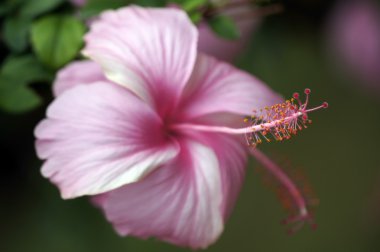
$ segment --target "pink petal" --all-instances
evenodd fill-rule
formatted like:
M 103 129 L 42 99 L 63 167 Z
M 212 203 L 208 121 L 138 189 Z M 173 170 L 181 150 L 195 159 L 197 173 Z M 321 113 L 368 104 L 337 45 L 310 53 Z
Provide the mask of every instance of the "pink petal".
M 172 106 L 179 96 L 192 71 L 196 55 L 197 31 L 183 11 L 175 9 L 165 9 L 143 8 L 133 6 L 103 13 L 98 21 L 95 21 L 86 37 L 86 47 L 82 53 L 101 65 L 109 79 L 128 88 L 149 103 L 161 103 L 165 101 L 172 104 L 166 106 Z
M 261 108 L 281 101 L 281 97 L 268 88 L 264 83 L 249 74 L 239 70 L 228 64 L 219 61 L 212 57 L 199 53 L 193 74 L 185 89 L 183 103 L 182 102 L 184 118 L 193 118 L 213 113 L 227 112 L 242 115 L 247 115 L 251 114 L 253 109 Z
M 43 120 L 36 128 L 35 133 L 37 140 L 36 147 L 39 158 L 47 159 L 42 168 L 42 174 L 58 186 L 63 198 L 71 198 L 86 195 L 93 195 L 109 191 L 129 183 L 135 182 L 141 179 L 155 168 L 176 156 L 179 150 L 176 142 L 164 138 L 162 121 L 154 111 L 137 97 L 124 88 L 114 84 L 103 82 L 99 82 L 91 85 L 79 85 L 61 94 L 49 107 L 47 113 L 47 119 Z
M 242 140 L 238 137 L 221 134 L 200 133 L 196 138 L 200 142 L 211 148 L 216 153 L 219 163 L 223 189 L 223 196 L 222 211 L 224 219 L 228 218 L 232 211 L 244 180 L 246 167 L 247 153 L 246 146 L 239 141 Z
M 219 36 L 205 23 L 201 23 L 198 28 L 199 32 L 199 41 L 198 45 L 199 51 L 204 53 L 215 57 L 221 60 L 230 62 L 237 58 L 242 51 L 247 48 L 247 45 L 251 37 L 253 31 L 259 22 L 259 20 L 253 18 L 246 20 L 236 21 L 236 24 L 241 36 L 236 40 L 231 40 L 225 39 Z
M 137 183 L 125 186 L 101 196 L 100 200 L 94 200 L 101 205 L 108 219 L 121 235 L 132 235 L 144 238 L 153 236 L 178 245 L 196 248 L 205 248 L 216 240 L 223 230 L 223 215 L 221 209 L 223 205 L 223 194 L 220 162 L 212 149 L 196 142 L 188 140 L 183 140 L 181 146 L 181 152 L 178 158 L 156 170 L 143 180 Z
M 94 62 L 88 61 L 78 61 L 69 64 L 58 72 L 57 76 L 53 84 L 53 92 L 56 97 L 61 94 L 65 91 L 77 85 L 84 84 L 90 84 L 97 81 L 107 81 L 99 65 Z

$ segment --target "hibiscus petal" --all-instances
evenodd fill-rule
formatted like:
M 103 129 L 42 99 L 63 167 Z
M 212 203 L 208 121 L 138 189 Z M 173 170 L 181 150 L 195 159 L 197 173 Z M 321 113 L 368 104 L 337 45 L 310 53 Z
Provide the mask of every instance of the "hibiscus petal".
M 183 141 L 181 143 L 181 152 L 175 160 L 157 169 L 143 180 L 123 187 L 108 193 L 95 197 L 95 202 L 102 207 L 108 219 L 121 235 L 132 235 L 144 238 L 152 236 L 178 245 L 196 248 L 205 248 L 216 240 L 223 230 L 223 215 L 221 209 L 223 202 L 220 168 L 217 157 L 212 149 L 193 141 Z
M 220 168 L 219 168 L 221 175 L 223 191 L 223 201 L 221 209 L 225 220 L 228 218 L 232 211 L 241 188 L 245 177 L 247 154 L 246 146 L 241 143 L 241 139 L 235 136 L 230 136 L 225 134 L 197 132 L 193 132 L 193 138 L 212 149 L 216 154 L 219 161 Z
M 281 97 L 275 93 L 259 80 L 251 75 L 235 68 L 229 64 L 219 61 L 212 57 L 199 53 L 192 76 L 184 91 L 184 97 L 182 102 L 183 110 L 183 114 L 189 119 L 213 113 L 228 112 L 243 115 L 251 114 L 252 110 L 268 106 L 281 101 Z
M 56 97 L 61 94 L 65 91 L 77 85 L 84 84 L 90 84 L 97 81 L 107 81 L 100 67 L 97 63 L 90 61 L 78 61 L 69 64 L 58 72 L 55 80 L 53 84 L 53 92 Z
M 211 29 L 209 25 L 203 22 L 198 25 L 199 37 L 198 47 L 199 51 L 204 53 L 215 57 L 221 60 L 231 62 L 246 49 L 249 42 L 252 36 L 253 30 L 257 27 L 260 19 L 251 17 L 253 18 L 239 20 L 235 23 L 241 36 L 236 40 L 231 40 L 225 39 L 219 36 Z M 246 11 L 246 8 L 251 6 L 242 6 L 240 11 L 238 10 L 235 16 L 240 15 Z M 248 3 L 245 5 L 249 5 Z
M 124 88 L 114 84 L 101 82 L 90 85 L 79 85 L 61 94 L 49 107 L 47 113 L 47 119 L 43 120 L 36 128 L 35 133 L 37 139 L 36 146 L 38 156 L 46 160 L 42 168 L 42 174 L 58 186 L 63 198 L 71 198 L 86 195 L 93 195 L 109 191 L 129 183 L 138 181 L 158 166 L 166 162 L 176 156 L 179 150 L 178 143 L 164 138 L 162 121 L 154 111 L 137 97 Z
M 192 71 L 196 56 L 197 30 L 183 11 L 175 9 L 165 9 L 143 8 L 132 6 L 113 11 L 108 11 L 101 15 L 99 20 L 94 22 L 85 38 L 86 44 L 83 54 L 89 57 L 101 65 L 108 79 L 128 88 L 149 103 L 157 103 L 164 94 L 167 100 L 172 102 L 178 98 Z

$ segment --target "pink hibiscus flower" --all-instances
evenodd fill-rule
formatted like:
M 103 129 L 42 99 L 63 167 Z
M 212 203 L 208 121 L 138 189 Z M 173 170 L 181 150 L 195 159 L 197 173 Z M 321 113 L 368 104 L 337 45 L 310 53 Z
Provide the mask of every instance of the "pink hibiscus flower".
M 255 16 L 251 14 L 254 10 L 253 5 L 247 2 L 241 2 L 237 0 L 232 0 L 224 3 L 223 5 L 222 14 L 228 16 L 234 20 L 239 32 L 240 36 L 237 40 L 231 40 L 225 39 L 217 35 L 209 26 L 206 22 L 202 22 L 198 25 L 199 39 L 198 47 L 200 51 L 210 55 L 212 55 L 221 60 L 232 62 L 245 48 L 247 46 L 253 32 L 260 22 L 261 21 L 259 15 Z M 251 16 L 240 19 L 236 17 L 247 16 L 248 13 Z
M 333 10 L 327 27 L 328 48 L 331 55 L 332 62 L 334 62 L 345 75 L 358 80 L 358 83 L 369 90 L 374 94 L 380 94 L 380 73 L 379 69 L 380 61 L 380 6 L 376 1 L 370 0 L 353 0 L 349 1 L 339 1 Z
M 252 126 L 240 129 L 230 128 L 240 124 L 243 115 L 251 114 L 252 109 L 268 106 L 282 99 L 257 79 L 246 73 L 206 55 L 197 52 L 197 30 L 183 11 L 174 9 L 147 9 L 134 6 L 105 12 L 91 26 L 90 32 L 86 36 L 86 45 L 82 53 L 92 60 L 72 63 L 60 71 L 54 84 L 55 99 L 48 109 L 46 118 L 35 129 L 37 155 L 45 161 L 42 168 L 42 174 L 58 187 L 63 198 L 68 199 L 86 195 L 92 196 L 95 203 L 100 207 L 119 234 L 136 236 L 144 238 L 152 236 L 179 245 L 195 248 L 205 248 L 216 240 L 222 232 L 225 221 L 232 209 L 244 177 L 247 149 L 240 135 L 246 133 L 250 143 L 257 144 L 258 132 L 285 135 L 281 129 L 298 127 L 298 118 L 307 114 L 306 104 L 277 106 L 271 108 L 281 117 L 259 122 L 252 121 Z M 259 152 L 251 151 L 276 173 L 285 186 L 292 185 L 290 180 Z M 302 218 L 307 214 L 302 198 L 299 202 Z
M 268 15 L 272 15 L 281 12 L 283 9 L 281 4 L 273 4 L 263 7 L 255 6 L 251 1 L 231 0 L 229 1 L 220 1 L 220 7 L 216 9 L 217 16 L 220 13 L 233 19 L 240 35 L 239 39 L 233 40 L 229 40 L 221 37 L 212 30 L 206 22 L 202 22 L 198 25 L 199 35 L 199 40 L 198 47 L 200 51 L 210 55 L 212 55 L 221 60 L 231 62 L 235 60 L 246 48 L 251 38 L 253 33 L 260 24 L 263 18 Z

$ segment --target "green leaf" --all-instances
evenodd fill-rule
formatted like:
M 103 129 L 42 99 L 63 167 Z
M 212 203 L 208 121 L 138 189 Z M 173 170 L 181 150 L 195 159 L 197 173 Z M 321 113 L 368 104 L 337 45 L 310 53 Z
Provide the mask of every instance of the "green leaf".
M 25 1 L 25 2 L 20 9 L 20 15 L 25 17 L 32 18 L 44 13 L 48 12 L 52 10 L 58 6 L 63 2 L 66 0 L 27 0 L 29 1 Z
M 0 17 L 4 16 L 8 14 L 18 8 L 24 1 L 25 0 L 2 0 L 0 4 Z
M 0 75 L 0 109 L 1 109 L 7 112 L 14 113 L 20 113 L 29 111 L 35 108 L 41 104 L 41 98 L 28 87 L 27 86 L 15 83 L 15 80 Z
M 18 16 L 11 16 L 6 19 L 5 20 L 3 26 L 3 34 L 4 38 L 3 38 L 5 43 L 8 47 L 10 49 L 15 53 L 19 53 L 25 50 L 28 44 L 28 34 L 30 27 L 31 23 L 30 19 L 25 18 Z
M 34 56 L 30 55 L 24 55 L 26 56 L 13 57 L 7 58 L 3 64 L 0 70 L 0 75 L 8 77 L 18 81 L 18 83 L 24 84 L 31 83 L 39 81 L 52 81 L 53 77 L 52 73 L 45 69 L 41 64 Z
M 162 7 L 166 5 L 168 4 L 166 3 L 170 1 L 160 0 L 135 0 L 134 3 L 141 6 L 158 7 Z M 173 2 L 175 1 L 171 1 L 169 2 Z
M 189 14 L 189 16 L 191 20 L 194 24 L 198 24 L 202 19 L 202 14 L 198 12 L 192 12 L 194 13 Z
M 112 9 L 116 9 L 124 6 L 130 3 L 130 1 L 126 0 L 88 0 L 85 6 L 83 6 L 80 12 L 81 17 L 85 19 L 98 15 L 101 12 L 105 10 Z
M 0 17 L 1 17 L 7 14 L 11 11 L 11 7 L 6 3 L 1 3 L 0 6 Z
M 31 55 L 24 55 L 26 56 L 13 57 L 7 58 L 0 70 L 0 109 L 12 113 L 21 113 L 33 109 L 41 104 L 41 99 L 27 84 L 38 81 L 52 81 L 52 74 L 45 69 L 43 67 L 37 59 Z
M 31 33 L 32 44 L 37 56 L 43 63 L 52 68 L 56 69 L 63 66 L 66 63 L 76 57 L 83 43 L 82 38 L 85 32 L 85 27 L 83 23 L 71 16 L 50 15 L 42 18 L 33 23 Z
M 208 0 L 186 0 L 181 2 L 184 2 L 181 5 L 183 9 L 187 12 L 193 11 L 194 10 L 208 3 Z
M 208 20 L 208 25 L 209 24 L 213 31 L 223 38 L 233 40 L 239 38 L 240 34 L 240 33 L 236 25 L 232 19 L 226 16 L 223 16 L 219 15 L 221 16 L 216 16 Z

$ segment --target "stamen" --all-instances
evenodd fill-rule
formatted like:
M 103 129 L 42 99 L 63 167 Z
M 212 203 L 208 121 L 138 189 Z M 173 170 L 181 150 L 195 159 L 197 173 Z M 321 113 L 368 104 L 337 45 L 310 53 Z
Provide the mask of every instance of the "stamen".
M 276 192 L 280 198 L 287 210 L 296 212 L 294 213 L 286 219 L 282 221 L 282 224 L 287 225 L 293 225 L 288 231 L 289 234 L 293 234 L 303 227 L 305 223 L 309 224 L 313 229 L 317 228 L 315 223 L 314 223 L 312 214 L 309 212 L 308 207 L 309 204 L 315 204 L 315 198 L 312 202 L 308 203 L 302 192 L 284 171 L 284 170 L 269 158 L 256 148 L 250 149 L 250 153 L 254 156 L 256 160 L 260 162 L 269 173 L 280 183 L 280 187 L 276 188 Z
M 308 119 L 308 113 L 324 108 L 328 108 L 328 104 L 325 102 L 321 105 L 317 107 L 309 109 L 307 108 L 311 91 L 310 89 L 306 88 L 304 92 L 306 96 L 305 102 L 301 102 L 299 93 L 294 93 L 292 99 L 288 100 L 281 104 L 277 104 L 270 107 L 266 107 L 265 110 L 259 110 L 260 112 L 255 111 L 253 116 L 246 117 L 244 121 L 251 124 L 251 129 L 255 129 L 257 125 L 260 125 L 261 131 L 248 130 L 246 138 L 250 146 L 256 146 L 264 141 L 262 139 L 265 135 L 265 140 L 269 143 L 267 135 L 273 137 L 271 138 L 277 141 L 281 141 L 289 139 L 299 131 L 309 126 L 306 125 L 311 124 L 311 120 Z M 297 101 L 298 104 L 293 103 Z
M 317 107 L 308 109 L 307 106 L 309 101 L 310 89 L 305 89 L 306 98 L 304 103 L 300 100 L 300 96 L 298 93 L 294 93 L 292 98 L 280 104 L 276 104 L 259 110 L 253 110 L 253 115 L 245 117 L 243 121 L 251 125 L 244 128 L 233 128 L 220 126 L 216 126 L 192 124 L 177 124 L 171 125 L 172 129 L 191 130 L 232 134 L 245 134 L 246 136 L 247 144 L 254 147 L 263 142 L 271 142 L 272 140 L 281 141 L 289 139 L 294 135 L 311 124 L 311 120 L 308 119 L 308 113 L 324 108 L 328 107 L 327 101 Z M 294 104 L 296 100 L 299 104 Z

